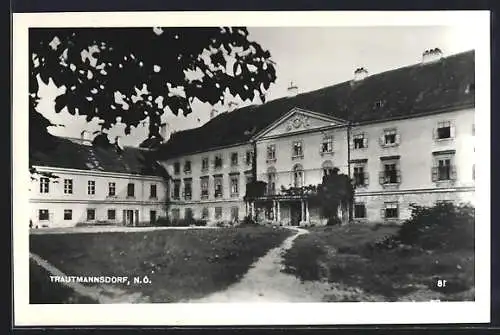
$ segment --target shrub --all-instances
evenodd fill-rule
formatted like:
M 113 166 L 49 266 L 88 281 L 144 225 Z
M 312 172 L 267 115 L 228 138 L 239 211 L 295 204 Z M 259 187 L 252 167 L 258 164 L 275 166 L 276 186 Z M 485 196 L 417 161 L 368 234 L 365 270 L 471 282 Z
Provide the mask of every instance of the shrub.
M 207 225 L 207 221 L 205 220 L 195 220 L 194 225 L 197 226 L 205 226 Z
M 332 226 L 341 225 L 341 221 L 340 218 L 336 217 L 332 217 L 330 218 L 329 218 L 326 225 L 328 226 Z
M 171 225 L 169 217 L 159 217 L 154 224 L 154 226 L 163 227 L 169 226 Z
M 256 226 L 257 224 L 255 220 L 249 215 L 246 215 L 243 220 L 239 226 Z

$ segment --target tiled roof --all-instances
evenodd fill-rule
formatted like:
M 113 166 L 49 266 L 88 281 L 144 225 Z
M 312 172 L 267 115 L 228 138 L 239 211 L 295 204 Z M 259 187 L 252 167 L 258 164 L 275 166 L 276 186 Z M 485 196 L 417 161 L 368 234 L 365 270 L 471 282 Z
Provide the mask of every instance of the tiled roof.
M 30 151 L 30 161 L 31 165 L 73 169 L 112 172 L 131 174 L 161 176 L 163 172 L 159 166 L 151 159 L 150 152 L 142 149 L 130 147 L 124 147 L 123 150 L 118 150 L 114 145 L 104 146 L 105 147 L 80 144 L 65 138 L 53 137 L 54 143 L 49 147 L 42 149 Z
M 271 101 L 264 104 L 247 106 L 228 113 L 221 114 L 200 127 L 172 134 L 171 138 L 157 150 L 158 157 L 163 159 L 249 141 L 253 135 L 272 123 L 295 107 L 304 109 L 356 122 L 377 121 L 395 117 L 403 117 L 443 110 L 474 106 L 474 91 L 475 77 L 474 73 L 475 54 L 473 50 L 454 55 L 432 62 L 413 65 L 369 76 L 360 81 L 348 81 L 321 89 Z

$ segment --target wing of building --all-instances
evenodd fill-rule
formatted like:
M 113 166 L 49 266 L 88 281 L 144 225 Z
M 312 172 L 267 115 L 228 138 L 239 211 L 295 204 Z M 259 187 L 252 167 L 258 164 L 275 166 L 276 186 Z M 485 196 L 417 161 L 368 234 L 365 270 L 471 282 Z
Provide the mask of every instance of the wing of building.
M 30 187 L 31 223 L 34 227 L 57 227 L 74 226 L 78 224 L 117 224 L 134 226 L 154 222 L 157 218 L 166 214 L 167 176 L 164 170 L 151 157 L 149 151 L 130 147 L 121 148 L 118 144 L 99 145 L 84 139 L 70 139 L 53 137 L 49 146 L 30 151 L 30 163 L 40 173 L 33 175 Z
M 439 201 L 474 202 L 474 133 L 475 95 L 474 50 L 446 57 L 439 57 L 410 66 L 372 75 L 364 68 L 357 69 L 352 80 L 309 92 L 298 94 L 259 105 L 254 105 L 219 114 L 201 127 L 175 133 L 157 151 L 158 158 L 172 177 L 170 184 L 171 214 L 175 219 L 188 215 L 213 221 L 236 220 L 251 212 L 262 219 L 276 221 L 283 224 L 324 223 L 319 210 L 309 203 L 308 194 L 292 195 L 286 189 L 318 185 L 324 176 L 337 167 L 341 173 L 349 174 L 356 185 L 354 213 L 356 219 L 374 221 L 402 220 L 410 216 L 411 204 L 430 205 Z M 266 195 L 253 199 L 244 199 L 246 185 L 253 178 L 267 183 Z

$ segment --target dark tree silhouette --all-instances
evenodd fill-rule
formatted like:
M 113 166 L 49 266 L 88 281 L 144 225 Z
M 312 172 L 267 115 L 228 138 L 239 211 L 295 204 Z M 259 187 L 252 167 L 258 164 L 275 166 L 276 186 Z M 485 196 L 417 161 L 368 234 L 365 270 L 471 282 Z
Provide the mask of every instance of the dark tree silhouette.
M 342 222 L 346 222 L 349 218 L 348 212 L 352 205 L 354 198 L 354 188 L 348 175 L 338 174 L 339 170 L 336 167 L 331 174 L 324 176 L 322 182 L 318 187 L 316 198 L 316 200 L 320 206 L 323 216 L 328 218 L 328 224 L 340 223 L 341 220 L 338 216 L 339 207 L 342 210 Z
M 103 130 L 110 128 L 120 120 L 125 126 L 125 133 L 129 134 L 132 126 L 136 126 L 143 120 L 149 119 L 149 139 L 152 144 L 158 143 L 161 116 L 168 108 L 174 115 L 191 113 L 192 102 L 196 99 L 213 105 L 223 101 L 226 93 L 244 100 L 252 100 L 259 96 L 264 101 L 264 94 L 277 77 L 269 51 L 263 49 L 257 42 L 249 41 L 247 28 L 241 27 L 201 27 L 197 28 L 44 28 L 29 29 L 29 45 L 31 57 L 30 70 L 30 94 L 35 105 L 38 97 L 38 77 L 46 84 L 51 78 L 57 87 L 65 86 L 65 91 L 55 99 L 55 109 L 57 113 L 66 108 L 72 116 L 77 113 L 86 116 L 87 122 L 97 117 Z M 30 109 L 30 121 L 35 122 L 40 117 L 34 113 Z M 48 124 L 42 122 L 34 131 L 41 131 Z

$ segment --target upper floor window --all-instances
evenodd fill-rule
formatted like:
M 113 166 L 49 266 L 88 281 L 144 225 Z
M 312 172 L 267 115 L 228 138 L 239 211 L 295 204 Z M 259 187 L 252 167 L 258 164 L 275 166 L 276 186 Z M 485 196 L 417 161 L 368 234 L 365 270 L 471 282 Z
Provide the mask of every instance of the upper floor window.
M 401 181 L 401 174 L 399 168 L 399 158 L 386 159 L 382 158 L 382 170 L 380 173 L 380 184 L 384 185 L 385 184 L 399 184 Z
M 230 178 L 230 191 L 231 197 L 237 197 L 239 193 L 239 175 L 231 175 Z
M 276 169 L 273 167 L 269 167 L 267 173 L 267 191 L 269 195 L 275 194 L 276 190 Z
M 208 157 L 204 157 L 203 159 L 202 157 L 202 171 L 207 171 L 209 167 L 209 161 Z
M 128 183 L 127 188 L 127 197 L 134 197 L 135 195 L 135 187 L 134 183 Z
M 362 165 L 359 165 L 354 167 L 353 175 L 354 183 L 355 186 L 360 187 L 367 186 L 368 184 L 368 174 L 366 171 L 366 166 Z
M 214 194 L 215 198 L 219 198 L 223 197 L 223 181 L 222 176 L 216 176 L 218 177 L 214 177 Z
M 150 198 L 157 198 L 157 185 L 155 184 L 151 184 L 150 187 Z
M 329 135 L 323 137 L 321 147 L 321 153 L 329 153 L 333 152 L 333 136 Z
M 357 134 L 353 136 L 353 148 L 356 149 L 360 149 L 367 148 L 368 146 L 367 138 L 366 134 L 362 133 L 363 134 Z
M 89 181 L 88 182 L 88 187 L 87 192 L 88 190 L 88 195 L 94 195 L 95 193 L 95 181 L 91 180 Z
M 322 165 L 323 177 L 325 177 L 329 175 L 333 172 L 334 167 L 332 162 L 329 160 L 327 161 L 325 161 Z
M 274 144 L 267 146 L 267 161 L 275 161 L 276 159 L 276 148 Z
M 438 123 L 437 127 L 434 131 L 434 138 L 437 140 L 449 139 L 454 137 L 454 128 L 453 124 L 449 121 L 443 121 Z
M 237 152 L 233 152 L 232 154 L 231 152 L 231 166 L 237 166 L 238 164 L 238 154 Z
M 302 158 L 303 156 L 303 142 L 301 141 L 294 141 L 292 145 L 292 158 Z
M 40 182 L 40 193 L 49 193 L 49 185 L 50 181 L 49 178 L 45 177 L 40 177 L 39 184 Z
M 385 147 L 388 146 L 395 146 L 400 144 L 400 135 L 397 131 L 396 129 L 385 129 L 384 132 L 383 136 L 381 138 L 381 145 Z
M 180 197 L 181 180 L 176 180 L 174 181 L 173 190 L 173 199 L 177 199 L 177 201 Z
M 174 162 L 174 174 L 180 174 L 180 162 Z
M 300 164 L 296 164 L 293 169 L 293 179 L 294 187 L 302 187 L 304 184 L 304 171 L 301 165 Z
M 73 180 L 71 179 L 64 179 L 64 194 L 72 194 L 73 192 Z
M 435 152 L 434 155 L 434 165 L 432 169 L 432 181 L 436 182 L 437 181 L 443 181 L 456 180 L 456 171 L 454 163 L 454 152 Z
M 187 160 L 186 162 L 185 160 L 184 167 L 184 173 L 191 173 L 191 161 Z
M 218 155 L 215 155 L 214 160 L 214 167 L 215 169 L 219 169 L 222 168 L 223 164 L 222 156 L 220 154 L 216 154 Z
M 190 179 L 185 179 L 184 182 L 184 199 L 189 200 L 192 198 L 192 180 Z
M 207 177 L 201 177 L 200 180 L 201 195 L 201 199 L 207 199 L 209 196 L 209 178 Z
M 253 156 L 253 152 L 252 150 L 248 150 L 247 152 L 246 150 L 246 165 L 252 165 Z
M 116 192 L 116 186 L 115 182 L 109 182 L 108 185 L 108 195 L 111 196 L 115 196 Z

